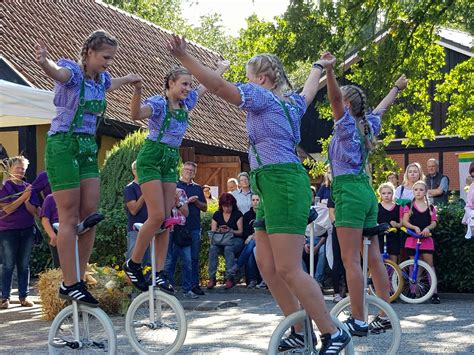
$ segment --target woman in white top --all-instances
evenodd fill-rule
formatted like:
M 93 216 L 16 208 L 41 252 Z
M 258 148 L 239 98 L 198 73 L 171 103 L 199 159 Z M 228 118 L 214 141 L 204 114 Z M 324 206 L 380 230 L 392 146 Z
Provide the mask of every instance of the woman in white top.
M 396 188 L 394 195 L 395 200 L 397 204 L 403 206 L 411 202 L 414 197 L 412 187 L 414 183 L 420 180 L 424 181 L 425 177 L 422 169 L 420 164 L 416 162 L 409 164 L 406 168 L 402 184 Z

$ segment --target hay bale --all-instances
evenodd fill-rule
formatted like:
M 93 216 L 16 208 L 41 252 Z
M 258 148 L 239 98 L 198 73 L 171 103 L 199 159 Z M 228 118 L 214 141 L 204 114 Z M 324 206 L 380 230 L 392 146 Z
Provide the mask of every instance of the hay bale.
M 65 306 L 65 301 L 58 297 L 58 291 L 60 284 L 62 280 L 62 273 L 60 269 L 52 269 L 46 271 L 39 274 L 39 279 L 36 285 L 41 299 L 42 314 L 42 318 L 46 320 L 52 320 Z

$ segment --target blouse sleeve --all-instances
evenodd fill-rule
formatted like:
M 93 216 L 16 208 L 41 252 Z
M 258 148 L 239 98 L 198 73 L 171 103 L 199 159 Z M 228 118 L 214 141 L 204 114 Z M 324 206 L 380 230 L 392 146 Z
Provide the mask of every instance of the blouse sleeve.
M 410 206 L 408 205 L 406 206 L 401 206 L 401 215 L 403 218 L 403 215 L 410 212 Z
M 103 82 L 104 84 L 105 90 L 109 89 L 109 88 L 111 85 L 111 78 L 110 74 L 106 71 L 107 72 L 102 73 Z
M 354 134 L 356 129 L 356 125 L 355 120 L 349 113 L 347 109 L 345 109 L 345 112 L 343 116 L 339 120 L 335 121 L 335 125 L 334 132 L 335 133 L 342 139 L 346 139 L 352 137 Z
M 236 84 L 241 96 L 241 102 L 239 107 L 245 111 L 256 112 L 261 111 L 268 107 L 272 100 L 273 100 L 271 96 L 267 91 L 269 91 L 255 84 L 250 83 L 244 84 Z
M 161 96 L 160 95 L 156 95 L 147 99 L 144 101 L 144 105 L 147 105 L 151 107 L 152 113 L 151 118 L 159 119 L 163 114 L 166 110 L 166 103 L 165 99 Z
M 381 113 L 370 113 L 367 115 L 367 119 L 372 129 L 373 134 L 376 136 L 380 133 L 381 127 Z
M 69 59 L 61 58 L 57 63 L 58 66 L 63 68 L 67 68 L 71 73 L 69 80 L 63 83 L 63 82 L 56 81 L 57 84 L 62 85 L 66 87 L 71 87 L 78 86 L 81 82 L 83 75 L 78 63 Z
M 197 90 L 192 90 L 188 95 L 184 101 L 184 105 L 185 104 L 188 111 L 192 110 L 196 105 L 199 99 L 199 96 Z

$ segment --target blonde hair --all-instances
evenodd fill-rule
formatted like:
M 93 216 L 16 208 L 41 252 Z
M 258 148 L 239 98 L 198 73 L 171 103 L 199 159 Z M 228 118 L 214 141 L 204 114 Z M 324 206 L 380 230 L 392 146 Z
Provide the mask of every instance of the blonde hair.
M 407 165 L 403 178 L 403 183 L 401 184 L 406 185 L 408 182 L 408 171 L 410 167 L 415 167 L 418 169 L 419 175 L 418 179 L 420 180 L 424 180 L 425 179 L 425 175 L 424 174 L 421 166 L 418 162 L 414 162 Z
M 176 81 L 179 77 L 183 75 L 187 75 L 192 76 L 192 75 L 186 68 L 182 67 L 174 67 L 169 71 L 165 77 L 164 85 L 165 91 L 170 89 L 169 82 L 172 81 Z
M 286 85 L 292 90 L 293 89 L 291 83 L 290 83 L 283 66 L 278 57 L 272 54 L 260 54 L 251 58 L 246 64 L 246 68 L 250 68 L 255 75 L 266 75 L 273 84 L 272 90 L 280 89 Z
M 368 108 L 367 99 L 363 91 L 359 87 L 352 85 L 346 85 L 341 87 L 341 91 L 344 98 L 350 102 L 351 108 L 351 113 L 353 114 L 358 126 L 359 132 L 363 135 L 364 139 L 364 143 L 366 148 L 369 152 L 373 150 L 377 143 L 377 138 L 374 133 L 372 128 L 367 119 L 366 112 Z
M 79 62 L 83 67 L 85 73 L 86 69 L 86 61 L 89 49 L 96 51 L 100 50 L 104 45 L 108 45 L 114 47 L 118 47 L 118 42 L 115 37 L 103 30 L 98 30 L 93 32 L 92 32 L 84 42 L 79 55 Z
M 23 164 L 26 171 L 26 168 L 27 170 L 29 164 L 29 160 L 23 156 L 21 155 L 17 155 L 19 156 L 15 156 L 2 160 L 4 161 L 0 161 L 0 178 L 2 174 L 8 176 L 5 178 L 9 178 L 13 176 L 11 174 L 11 170 L 15 164 Z
M 425 190 L 424 200 L 428 207 L 431 213 L 432 211 L 432 207 L 429 202 L 427 195 L 428 186 L 424 180 L 419 180 L 414 183 L 412 188 L 414 189 L 415 185 L 423 185 Z M 413 199 L 410 208 L 409 216 L 410 214 L 410 217 L 413 213 L 412 208 L 413 210 L 413 206 L 415 199 L 414 197 Z
M 392 193 L 392 197 L 394 196 L 395 188 L 392 183 L 388 182 L 387 182 L 380 184 L 377 190 L 378 193 L 381 198 L 381 193 L 382 189 L 387 188 L 389 188 L 390 189 Z

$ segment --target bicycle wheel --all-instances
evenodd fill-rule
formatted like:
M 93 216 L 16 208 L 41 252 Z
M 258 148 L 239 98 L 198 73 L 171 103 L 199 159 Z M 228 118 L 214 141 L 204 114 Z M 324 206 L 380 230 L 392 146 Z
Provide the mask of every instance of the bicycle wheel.
M 133 348 L 141 354 L 159 353 L 162 354 L 172 354 L 177 352 L 183 345 L 187 331 L 187 324 L 184 310 L 181 304 L 175 297 L 154 289 L 154 316 L 150 314 L 149 292 L 145 292 L 136 297 L 129 307 L 126 316 L 126 333 Z M 150 320 L 153 316 L 154 321 Z
M 400 295 L 400 298 L 405 302 L 414 304 L 415 303 L 422 303 L 431 298 L 437 286 L 437 278 L 433 269 L 425 261 L 418 260 L 418 270 L 415 282 L 413 273 L 414 267 L 414 259 L 404 261 L 400 264 L 400 268 L 402 271 L 402 276 L 404 280 L 404 286 Z
M 396 354 L 400 345 L 401 337 L 401 329 L 399 320 L 394 310 L 388 303 L 377 297 L 370 295 L 366 295 L 366 303 L 368 314 L 368 323 L 370 324 L 381 311 L 389 318 L 391 325 L 391 329 L 387 329 L 382 332 L 375 334 L 369 331 L 368 337 L 352 337 L 354 350 L 357 354 L 364 353 L 391 354 Z M 342 322 L 346 321 L 352 314 L 352 311 L 349 297 L 347 297 L 334 306 L 330 312 L 332 316 L 336 317 Z
M 74 349 L 72 344 L 75 340 L 74 336 L 73 313 L 73 309 L 72 305 L 65 308 L 56 316 L 50 328 L 48 340 L 49 354 L 69 354 L 73 353 L 82 354 L 94 354 L 98 353 L 107 354 L 117 354 L 116 334 L 114 327 L 110 319 L 101 308 L 94 308 L 78 304 L 79 328 L 79 336 L 82 347 Z
M 385 259 L 384 264 L 389 278 L 390 286 L 390 297 L 389 299 L 391 303 L 398 298 L 403 289 L 404 281 L 400 267 L 396 263 L 389 259 Z M 374 287 L 373 283 L 369 281 L 368 286 L 371 295 L 376 295 L 375 287 Z M 370 279 L 370 272 L 369 277 Z
M 313 320 L 309 326 L 307 320 L 309 320 L 306 311 L 300 310 L 284 318 L 275 329 L 270 340 L 267 354 L 271 355 L 280 354 L 290 354 L 294 353 L 313 354 L 317 354 L 322 343 L 320 338 L 320 334 L 316 331 L 317 327 Z M 279 351 L 278 349 L 281 340 L 287 338 L 291 332 L 291 328 L 296 324 L 301 324 L 305 324 L 304 328 L 305 338 L 305 346 L 301 348 L 288 351 Z M 352 341 L 351 341 L 342 352 L 342 354 L 352 355 L 354 352 Z M 347 329 L 337 318 L 332 317 L 337 327 L 347 330 Z M 316 337 L 313 348 L 311 348 L 309 340 L 311 336 L 313 330 Z

